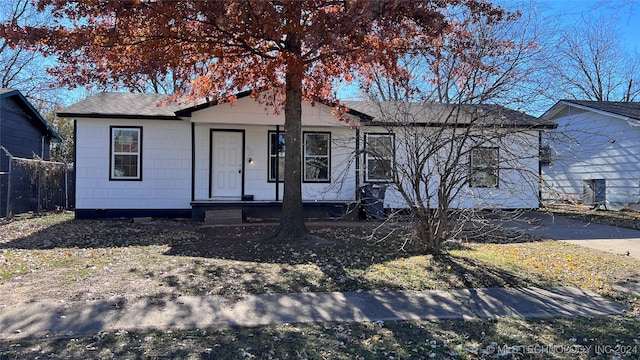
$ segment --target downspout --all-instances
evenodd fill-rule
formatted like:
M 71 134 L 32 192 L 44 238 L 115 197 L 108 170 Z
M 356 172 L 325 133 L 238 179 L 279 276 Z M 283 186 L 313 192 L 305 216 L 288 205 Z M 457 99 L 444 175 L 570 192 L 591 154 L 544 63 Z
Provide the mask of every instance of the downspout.
M 540 158 L 542 146 L 542 130 L 538 132 L 538 141 L 539 139 L 538 148 L 538 182 L 539 186 L 538 193 L 538 203 L 539 201 L 538 208 L 542 208 L 542 188 L 543 184 L 542 171 L 542 163 Z
M 76 219 L 77 217 L 77 201 L 78 197 L 77 190 L 77 180 L 78 176 L 77 165 L 77 146 L 78 142 L 77 139 L 77 135 L 78 121 L 75 119 L 73 119 L 73 135 L 74 143 L 72 155 L 73 159 L 73 186 L 72 191 L 74 198 L 73 202 L 73 206 L 75 211 Z
M 191 124 L 191 202 L 195 202 L 195 146 L 195 125 L 192 121 Z

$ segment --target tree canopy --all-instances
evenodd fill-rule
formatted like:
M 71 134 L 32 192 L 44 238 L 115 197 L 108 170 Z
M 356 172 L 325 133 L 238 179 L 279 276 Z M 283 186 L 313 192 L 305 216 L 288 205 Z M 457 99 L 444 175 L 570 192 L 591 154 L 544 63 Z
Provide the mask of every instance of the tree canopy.
M 450 5 L 467 6 L 475 12 L 488 12 L 497 18 L 503 13 L 482 1 L 448 0 L 400 2 L 396 1 L 96 1 L 89 0 L 75 1 L 40 0 L 37 7 L 41 11 L 51 11 L 53 19 L 50 25 L 35 26 L 9 23 L 3 25 L 0 31 L 13 45 L 39 47 L 47 54 L 58 56 L 59 64 L 53 71 L 66 86 L 99 84 L 105 87 L 134 89 L 147 77 L 165 76 L 171 71 L 174 77 L 187 80 L 177 89 L 180 93 L 198 97 L 226 98 L 248 88 L 277 91 L 284 88 L 286 68 L 302 74 L 303 96 L 308 100 L 331 97 L 331 83 L 336 79 L 350 76 L 364 64 L 378 63 L 389 65 L 418 44 L 427 45 L 448 26 L 445 10 Z

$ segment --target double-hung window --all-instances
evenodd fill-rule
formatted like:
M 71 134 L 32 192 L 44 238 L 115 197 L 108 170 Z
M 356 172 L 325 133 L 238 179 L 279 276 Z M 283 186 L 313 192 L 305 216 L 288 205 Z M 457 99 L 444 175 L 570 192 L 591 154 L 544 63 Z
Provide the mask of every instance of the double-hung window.
M 110 139 L 110 180 L 142 180 L 141 156 L 142 146 L 142 127 L 110 127 L 111 134 Z
M 305 132 L 303 136 L 303 180 L 306 182 L 330 182 L 330 133 L 316 132 Z M 269 153 L 268 176 L 268 182 L 283 181 L 285 172 L 285 161 L 286 147 L 284 135 L 282 132 L 268 131 Z
M 392 176 L 394 152 L 394 139 L 393 134 L 387 134 L 365 134 L 365 159 L 366 171 L 365 180 L 368 182 L 387 182 L 392 180 Z
M 498 170 L 499 166 L 499 155 L 498 148 L 494 147 L 481 147 L 472 149 L 470 163 L 471 163 L 470 186 L 474 187 L 498 188 L 499 176 Z
M 304 182 L 330 182 L 330 133 L 308 132 L 303 133 L 304 151 Z
M 282 181 L 284 180 L 285 162 L 285 145 L 284 134 L 280 132 L 268 132 L 269 144 L 268 182 Z

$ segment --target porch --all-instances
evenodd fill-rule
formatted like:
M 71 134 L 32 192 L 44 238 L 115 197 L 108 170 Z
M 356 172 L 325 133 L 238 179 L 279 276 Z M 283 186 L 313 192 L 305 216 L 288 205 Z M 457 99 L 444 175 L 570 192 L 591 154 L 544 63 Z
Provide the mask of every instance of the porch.
M 242 210 L 242 219 L 244 222 L 254 220 L 279 220 L 281 215 L 282 207 L 282 201 L 223 201 L 201 200 L 191 202 L 192 212 L 191 210 L 192 219 L 198 221 L 203 221 L 205 218 L 206 211 L 217 210 Z M 335 220 L 340 219 L 351 220 L 355 220 L 359 218 L 360 207 L 358 202 L 350 201 L 308 201 L 303 203 L 304 217 L 308 220 L 314 219 Z

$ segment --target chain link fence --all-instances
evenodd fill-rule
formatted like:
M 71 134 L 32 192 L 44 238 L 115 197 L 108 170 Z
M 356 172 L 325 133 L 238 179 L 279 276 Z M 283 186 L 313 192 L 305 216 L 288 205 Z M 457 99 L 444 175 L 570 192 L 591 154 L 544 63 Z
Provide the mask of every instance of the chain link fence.
M 20 158 L 11 156 L 7 152 L 7 155 L 0 165 L 0 217 L 10 217 L 17 214 L 29 212 L 37 213 L 74 208 L 73 179 L 73 166 L 63 163 L 33 159 Z

